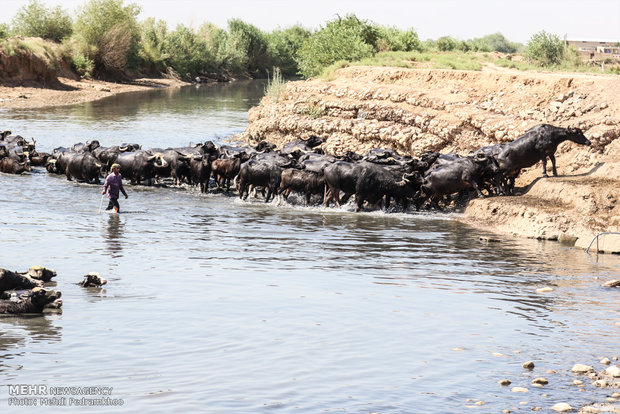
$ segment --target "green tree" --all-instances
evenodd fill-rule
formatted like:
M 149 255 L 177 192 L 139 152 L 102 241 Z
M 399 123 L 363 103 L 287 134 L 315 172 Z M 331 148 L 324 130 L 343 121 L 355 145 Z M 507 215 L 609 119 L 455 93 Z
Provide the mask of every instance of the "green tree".
M 213 65 L 216 69 L 220 69 L 224 68 L 225 54 L 225 48 L 228 37 L 228 33 L 224 30 L 211 23 L 203 23 L 198 30 L 198 34 L 205 43 L 205 46 L 214 60 Z
M 132 67 L 137 65 L 139 61 L 139 51 L 140 31 L 137 20 L 137 16 L 140 12 L 140 7 L 134 3 L 124 6 L 122 0 L 90 0 L 79 9 L 74 27 L 74 32 L 79 41 L 80 46 L 78 51 L 94 61 L 97 69 L 111 71 L 122 71 L 128 66 Z M 122 68 L 117 66 L 125 62 Z
M 406 51 L 421 50 L 421 44 L 416 31 L 413 28 L 403 31 L 394 26 L 386 27 L 381 26 L 377 28 L 378 35 L 377 46 L 378 51 Z
M 457 40 L 453 38 L 448 36 L 445 36 L 438 39 L 437 38 L 436 45 L 439 51 L 452 51 L 456 49 L 458 45 L 458 41 Z
M 310 36 L 311 32 L 303 27 L 298 25 L 283 29 L 278 29 L 267 35 L 268 43 L 274 66 L 280 68 L 281 72 L 286 75 L 293 75 L 297 74 L 299 70 L 295 58 L 304 41 Z
M 510 42 L 500 33 L 496 33 L 482 37 L 481 41 L 487 45 L 490 51 L 495 51 L 503 53 L 515 53 L 519 48 L 519 44 Z
M 139 55 L 143 66 L 147 67 L 150 72 L 161 72 L 165 71 L 166 61 L 170 56 L 165 52 L 165 41 L 168 31 L 166 22 L 162 20 L 156 20 L 153 18 L 148 18 L 140 24 L 140 35 L 141 35 Z
M 301 74 L 306 77 L 321 75 L 323 69 L 337 61 L 352 61 L 371 56 L 375 53 L 378 37 L 378 30 L 366 22 L 358 19 L 353 15 L 349 15 L 344 19 L 340 18 L 327 22 L 326 25 L 306 39 L 299 50 L 296 58 Z
M 183 75 L 188 75 L 193 76 L 204 70 L 212 69 L 213 58 L 207 49 L 205 41 L 187 26 L 180 24 L 175 31 L 168 33 L 165 39 L 164 51 L 169 57 L 167 61 L 175 70 Z
M 232 71 L 237 73 L 246 72 L 254 76 L 263 74 L 267 70 L 271 68 L 272 61 L 269 52 L 268 43 L 265 34 L 258 28 L 239 19 L 232 19 L 228 21 L 228 34 L 223 54 L 224 58 L 224 64 Z
M 544 30 L 533 35 L 529 40 L 527 44 L 526 54 L 528 58 L 530 58 L 544 66 L 550 66 L 559 64 L 562 60 L 564 56 L 564 42 L 556 35 L 547 33 Z
M 31 0 L 28 4 L 20 8 L 12 20 L 11 26 L 13 34 L 22 36 L 35 37 L 39 37 L 52 40 L 58 42 L 72 34 L 72 20 L 69 14 L 59 6 L 55 8 L 47 8 L 38 0 Z

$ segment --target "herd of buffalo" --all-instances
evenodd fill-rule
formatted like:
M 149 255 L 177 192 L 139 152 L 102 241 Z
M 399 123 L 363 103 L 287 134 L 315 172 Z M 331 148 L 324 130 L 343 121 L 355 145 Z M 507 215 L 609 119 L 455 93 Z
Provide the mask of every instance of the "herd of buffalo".
M 204 194 L 211 188 L 230 190 L 232 183 L 243 200 L 252 191 L 261 192 L 267 202 L 277 195 L 287 199 L 291 192 L 300 193 L 309 205 L 313 197 L 327 206 L 331 203 L 340 205 L 355 195 L 356 211 L 362 210 L 366 201 L 371 206 L 383 204 L 387 210 L 393 198 L 404 211 L 412 204 L 418 209 L 425 205 L 436 208 L 476 196 L 507 195 L 512 193 L 515 178 L 521 170 L 542 161 L 543 175 L 547 177 L 546 158 L 551 159 L 553 175 L 557 175 L 554 154 L 559 144 L 567 140 L 584 145 L 591 145 L 581 130 L 542 124 L 531 129 L 514 141 L 481 148 L 465 156 L 427 151 L 416 158 L 400 155 L 391 149 L 374 149 L 363 155 L 350 152 L 342 156 L 326 155 L 318 148 L 325 140 L 315 136 L 288 143 L 277 152 L 274 146 L 263 142 L 254 147 L 222 145 L 218 147 L 211 142 L 188 147 L 144 150 L 137 143 L 102 148 L 97 141 L 75 144 L 71 148 L 57 147 L 51 154 L 36 152 L 35 140 L 29 141 L 8 131 L 0 132 L 0 172 L 18 174 L 32 170 L 32 166 L 44 166 L 49 173 L 66 174 L 67 178 L 96 184 L 109 172 L 111 164 L 119 164 L 122 176 L 135 184 L 149 184 L 170 176 L 178 186 L 183 183 L 199 187 Z M 43 288 L 57 273 L 52 270 L 36 266 L 23 273 L 0 269 L 0 314 L 42 313 L 45 308 L 61 308 L 60 292 Z M 84 276 L 81 286 L 101 286 L 106 281 L 95 273 Z
M 213 187 L 229 191 L 232 182 L 242 200 L 247 198 L 250 191 L 261 192 L 267 202 L 277 195 L 287 198 L 291 192 L 300 193 L 309 205 L 313 197 L 327 206 L 331 203 L 341 205 L 355 194 L 356 212 L 363 208 L 365 201 L 370 207 L 383 205 L 386 210 L 393 198 L 404 211 L 412 204 L 418 209 L 426 205 L 436 208 L 454 202 L 450 196 L 457 194 L 456 200 L 468 200 L 471 196 L 512 195 L 515 178 L 521 170 L 542 161 L 543 175 L 547 177 L 546 158 L 551 159 L 553 175 L 557 175 L 554 154 L 559 144 L 567 140 L 584 145 L 591 145 L 580 129 L 558 127 L 541 123 L 514 141 L 481 148 L 465 156 L 428 151 L 417 158 L 401 155 L 390 149 L 374 149 L 362 155 L 351 152 L 338 156 L 325 154 L 318 148 L 325 140 L 315 136 L 290 142 L 277 151 L 273 145 L 262 142 L 255 147 L 222 145 L 218 147 L 210 141 L 193 146 L 163 149 L 159 148 L 143 149 L 137 144 L 103 147 L 96 141 L 75 144 L 70 148 L 58 147 L 50 154 L 36 152 L 35 140 L 29 141 L 8 131 L 0 132 L 0 172 L 19 174 L 31 170 L 31 166 L 44 166 L 50 173 L 66 175 L 67 179 L 96 183 L 108 173 L 113 162 L 119 164 L 122 176 L 133 184 L 149 184 L 167 177 L 172 178 L 177 185 L 184 183 L 199 187 L 203 194 Z

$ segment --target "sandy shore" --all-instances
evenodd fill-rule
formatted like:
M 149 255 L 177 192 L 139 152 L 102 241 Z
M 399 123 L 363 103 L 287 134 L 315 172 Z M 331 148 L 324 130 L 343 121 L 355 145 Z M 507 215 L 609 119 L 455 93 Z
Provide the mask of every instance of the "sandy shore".
M 59 78 L 60 84 L 52 88 L 48 88 L 32 86 L 12 86 L 0 85 L 0 108 L 13 109 L 68 105 L 92 101 L 116 94 L 127 92 L 146 90 L 154 88 L 175 87 L 186 85 L 189 83 L 173 79 L 159 78 L 155 79 L 147 78 L 137 79 L 129 83 L 118 83 L 93 80 L 82 80 L 78 81 L 68 78 Z

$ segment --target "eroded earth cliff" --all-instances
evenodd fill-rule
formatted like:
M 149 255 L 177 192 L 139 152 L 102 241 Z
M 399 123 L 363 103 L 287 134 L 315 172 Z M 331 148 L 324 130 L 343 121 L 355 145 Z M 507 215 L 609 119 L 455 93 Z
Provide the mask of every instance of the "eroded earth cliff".
M 362 153 L 372 148 L 392 148 L 403 154 L 417 156 L 428 150 L 464 154 L 483 146 L 512 141 L 534 126 L 544 122 L 563 127 L 580 127 L 593 144 L 589 148 L 568 142 L 561 144 L 556 152 L 559 177 L 541 178 L 542 168 L 540 163 L 522 173 L 517 182 L 517 196 L 477 199 L 470 202 L 462 219 L 472 224 L 498 231 L 522 236 L 564 241 L 586 247 L 599 232 L 620 232 L 620 76 L 572 73 L 521 72 L 488 66 L 481 72 L 377 67 L 349 67 L 338 70 L 333 80 L 313 80 L 290 82 L 279 97 L 269 96 L 249 114 L 249 125 L 241 137 L 251 143 L 264 140 L 280 145 L 315 134 L 328 139 L 321 147 L 328 153 L 340 154 L 350 150 Z M 620 252 L 620 235 L 600 239 L 600 250 Z

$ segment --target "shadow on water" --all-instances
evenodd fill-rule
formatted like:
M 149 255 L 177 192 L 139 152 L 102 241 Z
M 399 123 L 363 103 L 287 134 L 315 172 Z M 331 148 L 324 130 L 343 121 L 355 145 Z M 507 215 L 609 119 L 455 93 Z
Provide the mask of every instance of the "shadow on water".
M 104 146 L 117 145 L 126 142 L 139 143 L 146 148 L 157 147 L 184 146 L 190 143 L 204 142 L 209 139 L 217 142 L 223 138 L 242 132 L 247 123 L 247 111 L 253 106 L 257 105 L 264 94 L 265 80 L 252 80 L 227 83 L 182 86 L 115 95 L 96 101 L 68 106 L 13 110 L 3 113 L 3 127 L 26 137 L 35 137 L 38 151 L 49 151 L 60 146 L 70 146 L 78 142 L 96 139 Z

